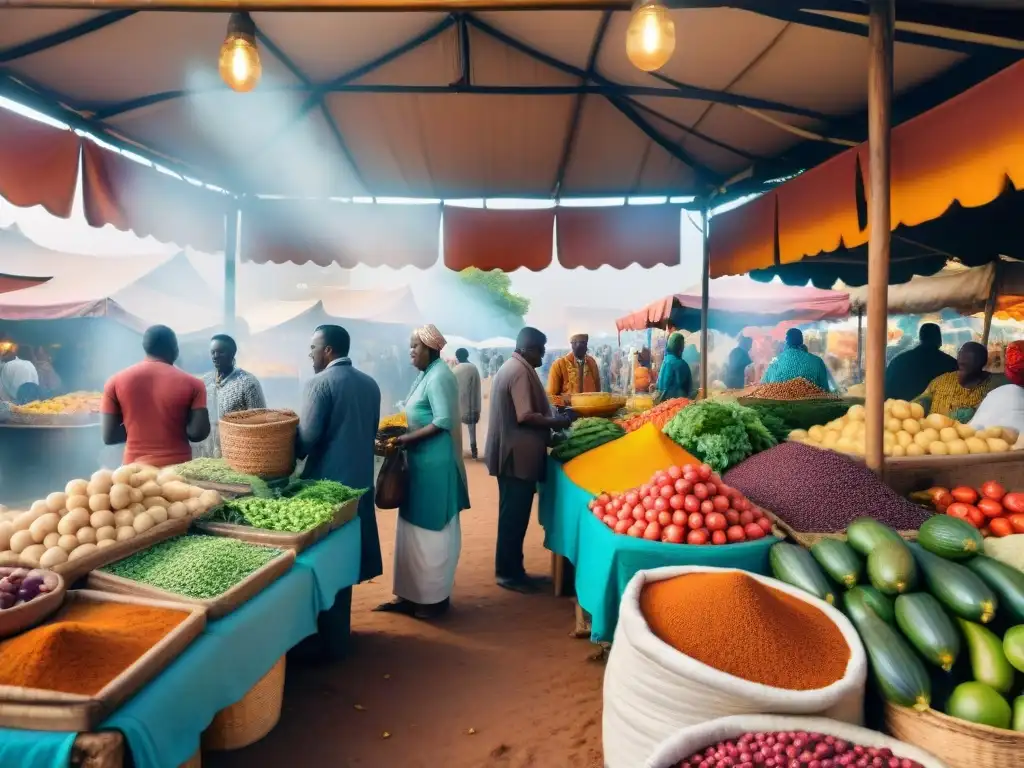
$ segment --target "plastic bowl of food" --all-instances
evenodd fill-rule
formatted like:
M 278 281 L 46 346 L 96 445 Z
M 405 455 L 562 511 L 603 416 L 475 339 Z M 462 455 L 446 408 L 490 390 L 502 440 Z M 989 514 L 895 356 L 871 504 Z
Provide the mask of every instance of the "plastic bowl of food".
M 5 638 L 22 632 L 40 623 L 61 607 L 66 593 L 65 583 L 61 575 L 48 569 L 27 567 L 19 565 L 0 565 L 0 638 Z

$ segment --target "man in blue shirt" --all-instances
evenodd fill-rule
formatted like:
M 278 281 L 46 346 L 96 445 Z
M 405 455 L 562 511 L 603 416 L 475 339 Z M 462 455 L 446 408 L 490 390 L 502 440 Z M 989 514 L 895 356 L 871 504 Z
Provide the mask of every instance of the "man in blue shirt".
M 822 359 L 808 352 L 804 346 L 802 333 L 799 329 L 791 328 L 786 332 L 786 347 L 770 364 L 762 379 L 762 384 L 785 382 L 802 377 L 826 392 L 830 390 L 828 371 Z

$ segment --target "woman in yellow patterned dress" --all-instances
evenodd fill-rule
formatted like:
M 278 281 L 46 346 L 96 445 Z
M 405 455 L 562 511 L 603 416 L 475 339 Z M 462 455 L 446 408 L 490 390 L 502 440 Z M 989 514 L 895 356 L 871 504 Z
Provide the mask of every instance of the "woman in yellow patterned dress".
M 982 401 L 991 390 L 1005 383 L 1004 378 L 984 371 L 988 358 L 987 348 L 976 342 L 968 342 L 960 348 L 957 358 L 957 371 L 943 374 L 933 379 L 924 392 L 915 401 L 923 404 L 927 412 L 941 414 L 963 423 L 969 422 Z

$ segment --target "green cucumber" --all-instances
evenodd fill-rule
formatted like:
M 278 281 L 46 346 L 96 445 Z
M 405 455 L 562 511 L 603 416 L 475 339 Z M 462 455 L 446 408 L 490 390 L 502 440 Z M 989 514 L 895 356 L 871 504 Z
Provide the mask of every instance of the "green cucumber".
M 992 558 L 980 554 L 965 565 L 983 580 L 998 596 L 1000 606 L 1008 617 L 1014 622 L 1024 622 L 1024 572 Z
M 895 615 L 893 599 L 882 593 L 873 587 L 865 585 L 860 585 L 850 590 L 845 594 L 847 598 L 853 594 L 860 595 L 863 600 L 867 605 L 880 618 L 891 625 L 895 625 Z
M 978 530 L 963 520 L 945 515 L 935 515 L 924 522 L 918 531 L 917 543 L 926 550 L 931 553 L 950 560 L 967 560 L 984 551 L 984 539 Z
M 1010 706 L 1006 699 L 991 687 L 981 682 L 964 682 L 955 688 L 947 703 L 946 713 L 951 716 L 966 721 L 998 728 L 1006 729 L 1010 727 L 1012 714 Z
M 869 517 L 859 517 L 849 524 L 846 531 L 847 541 L 853 549 L 864 556 L 868 556 L 873 549 L 880 543 L 887 541 L 902 542 L 902 539 L 895 530 Z
M 1016 698 L 1013 703 L 1012 714 L 1012 722 L 1011 726 L 1013 731 L 1024 731 L 1024 694 Z
M 897 625 L 910 642 L 928 661 L 946 671 L 950 671 L 958 656 L 961 648 L 960 635 L 956 627 L 936 599 L 928 593 L 916 593 L 898 596 L 895 601 L 895 616 Z
M 971 621 L 987 623 L 993 619 L 999 603 L 995 592 L 975 573 L 966 567 L 935 555 L 914 544 L 909 545 L 923 576 L 929 591 L 945 606 L 958 616 Z
M 852 589 L 845 597 L 847 612 L 856 627 L 870 659 L 871 667 L 880 691 L 887 700 L 904 707 L 911 707 L 923 711 L 930 707 L 931 683 L 924 664 L 900 633 L 880 618 L 869 606 L 862 593 Z
M 1006 694 L 1011 690 L 1014 680 L 1014 670 L 1004 653 L 1002 641 L 990 630 L 976 623 L 958 619 L 959 624 L 964 635 L 970 655 L 972 674 L 975 680 L 985 684 L 1002 694 Z
M 902 539 L 899 543 L 891 541 L 881 542 L 873 548 L 867 559 L 867 573 L 872 585 L 881 592 L 889 595 L 902 594 L 913 589 L 917 582 L 917 570 L 914 557 Z
M 835 602 L 834 592 L 825 575 L 812 556 L 803 547 L 779 541 L 769 549 L 769 559 L 772 572 L 775 578 L 811 594 L 831 604 Z
M 856 586 L 863 572 L 864 565 L 862 560 L 847 542 L 832 538 L 825 538 L 810 547 L 810 553 L 827 574 L 838 583 L 848 588 Z
M 1019 671 L 1024 672 L 1024 625 L 1019 625 L 1010 628 L 1005 632 L 1003 640 L 1003 649 L 1007 659 L 1013 667 Z

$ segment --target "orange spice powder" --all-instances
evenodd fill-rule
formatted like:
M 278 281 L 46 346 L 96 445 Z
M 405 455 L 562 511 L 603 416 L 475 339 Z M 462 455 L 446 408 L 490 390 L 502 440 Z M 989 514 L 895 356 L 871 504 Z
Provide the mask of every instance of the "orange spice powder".
M 188 617 L 186 612 L 153 607 L 111 602 L 76 601 L 46 623 L 0 643 L 0 684 L 86 695 L 95 695 Z
M 823 688 L 842 678 L 851 656 L 850 649 L 840 629 L 815 606 L 764 584 L 741 572 L 696 572 L 645 585 L 640 596 L 641 611 L 651 630 L 662 641 L 697 661 L 744 680 L 789 690 L 810 690 Z

